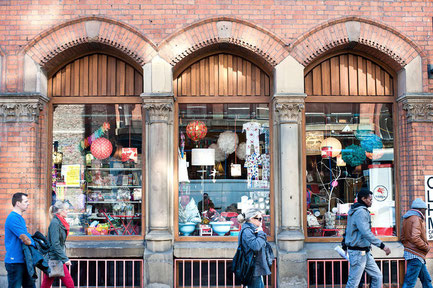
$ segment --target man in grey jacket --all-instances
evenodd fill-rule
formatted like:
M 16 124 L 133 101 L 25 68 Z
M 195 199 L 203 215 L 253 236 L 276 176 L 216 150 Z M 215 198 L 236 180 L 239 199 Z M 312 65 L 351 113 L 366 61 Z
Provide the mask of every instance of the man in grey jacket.
M 372 244 L 384 250 L 387 256 L 391 253 L 391 250 L 371 232 L 371 219 L 370 212 L 367 208 L 372 206 L 372 192 L 366 189 L 362 189 L 358 194 L 357 198 L 358 202 L 352 205 L 352 206 L 348 213 L 348 221 L 344 240 L 348 250 L 350 264 L 350 268 L 348 280 L 346 287 L 350 288 L 354 288 L 358 287 L 360 281 L 364 270 L 372 277 L 371 288 L 378 288 L 382 287 L 382 274 L 371 253 L 371 244 Z

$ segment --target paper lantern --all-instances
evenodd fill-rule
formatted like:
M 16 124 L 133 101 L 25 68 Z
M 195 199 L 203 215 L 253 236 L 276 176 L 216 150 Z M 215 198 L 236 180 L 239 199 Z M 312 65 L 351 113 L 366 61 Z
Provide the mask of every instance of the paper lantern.
M 227 154 L 232 154 L 235 150 L 236 149 L 239 142 L 239 139 L 236 133 L 234 132 L 229 131 L 225 131 L 219 135 L 217 142 L 221 150 Z
M 246 156 L 246 144 L 247 143 L 243 142 L 239 144 L 237 149 L 236 152 L 237 157 L 241 160 L 245 160 Z
M 383 146 L 382 140 L 380 137 L 373 133 L 370 133 L 370 134 L 363 136 L 363 138 L 360 143 L 360 146 L 367 152 L 371 153 L 376 149 L 381 149 Z
M 325 139 L 324 139 L 321 144 L 320 146 L 322 151 L 322 157 L 334 157 L 338 156 L 341 152 L 341 148 L 342 148 L 341 142 L 337 139 L 333 137 L 329 137 Z M 324 153 L 325 151 L 325 155 Z
M 342 152 L 342 159 L 349 165 L 353 167 L 355 167 L 361 164 L 365 161 L 366 158 L 365 151 L 362 147 L 352 144 L 344 149 Z
M 186 133 L 189 138 L 195 142 L 196 142 L 202 139 L 206 136 L 207 132 L 207 128 L 205 123 L 201 121 L 196 120 L 189 123 L 186 128 Z
M 97 138 L 91 145 L 91 152 L 94 157 L 101 160 L 107 158 L 111 155 L 113 148 L 113 147 L 111 143 L 108 139 L 104 138 Z
M 215 151 L 215 161 L 218 162 L 224 161 L 227 157 L 229 155 L 227 155 L 221 150 L 217 144 L 213 143 L 207 148 L 210 149 L 214 149 Z

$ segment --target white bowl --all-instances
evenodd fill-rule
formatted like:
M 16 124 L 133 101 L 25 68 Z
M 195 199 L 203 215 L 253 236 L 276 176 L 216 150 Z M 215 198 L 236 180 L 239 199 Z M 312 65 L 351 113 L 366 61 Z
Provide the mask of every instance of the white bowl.
M 230 231 L 230 228 L 233 223 L 232 221 L 228 221 L 224 222 L 212 222 L 208 223 L 213 226 L 212 227 L 213 231 L 219 235 L 219 236 L 223 236 L 228 232 Z
M 195 229 L 196 223 L 190 222 L 187 222 L 183 223 L 179 223 L 179 231 L 185 236 L 189 236 Z

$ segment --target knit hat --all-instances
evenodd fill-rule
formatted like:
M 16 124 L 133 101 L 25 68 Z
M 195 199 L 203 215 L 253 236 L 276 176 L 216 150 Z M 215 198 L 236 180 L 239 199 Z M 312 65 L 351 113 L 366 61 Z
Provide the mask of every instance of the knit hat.
M 411 208 L 414 209 L 427 209 L 427 206 L 425 202 L 420 198 L 416 198 L 412 203 Z

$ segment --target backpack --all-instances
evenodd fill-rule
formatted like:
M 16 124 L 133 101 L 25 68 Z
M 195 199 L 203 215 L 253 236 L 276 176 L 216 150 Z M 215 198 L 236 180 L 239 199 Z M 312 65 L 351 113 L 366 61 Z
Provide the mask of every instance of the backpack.
M 232 262 L 232 270 L 236 277 L 236 278 L 240 280 L 242 285 L 248 285 L 253 276 L 256 260 L 256 253 L 252 249 L 248 249 L 248 251 L 244 251 L 242 243 L 242 234 L 245 229 L 241 231 L 239 244 L 235 255 Z

